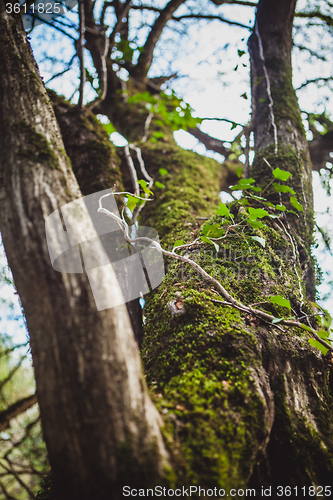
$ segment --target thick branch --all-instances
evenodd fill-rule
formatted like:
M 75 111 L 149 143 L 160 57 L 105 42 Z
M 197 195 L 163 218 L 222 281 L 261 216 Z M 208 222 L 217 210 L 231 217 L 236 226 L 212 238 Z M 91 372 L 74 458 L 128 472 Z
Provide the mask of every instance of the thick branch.
M 164 10 L 160 14 L 156 20 L 150 32 L 145 44 L 142 52 L 139 57 L 138 62 L 133 72 L 133 76 L 137 79 L 141 81 L 145 79 L 151 65 L 153 58 L 153 53 L 156 45 L 158 41 L 163 29 L 168 21 L 171 19 L 173 14 L 181 4 L 185 2 L 185 0 L 171 0 L 166 6 Z
M 198 128 L 189 128 L 187 131 L 202 143 L 207 149 L 218 153 L 226 157 L 231 153 L 230 149 L 225 147 L 223 141 L 214 138 L 207 134 L 203 132 Z

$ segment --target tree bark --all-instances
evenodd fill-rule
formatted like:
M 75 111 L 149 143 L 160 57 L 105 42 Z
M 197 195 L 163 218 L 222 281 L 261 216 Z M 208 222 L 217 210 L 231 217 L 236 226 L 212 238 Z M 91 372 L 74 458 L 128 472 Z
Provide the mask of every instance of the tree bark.
M 160 431 L 160 418 L 148 395 L 142 375 L 139 354 L 124 305 L 101 311 L 97 310 L 87 276 L 83 273 L 71 274 L 56 271 L 52 268 L 46 242 L 45 223 L 48 216 L 62 206 L 82 196 L 64 148 L 56 120 L 20 20 L 6 13 L 4 3 L 0 1 L 0 111 L 1 117 L 0 226 L 6 253 L 23 306 L 31 339 L 31 344 L 43 430 L 54 478 L 55 499 L 98 499 L 120 498 L 125 477 L 128 484 L 137 485 L 143 481 L 152 485 L 163 480 L 168 460 Z M 101 275 L 100 287 L 108 297 L 118 297 L 121 292 L 112 268 L 108 268 Z M 92 223 L 82 207 L 82 226 L 76 229 L 89 239 L 97 236 Z

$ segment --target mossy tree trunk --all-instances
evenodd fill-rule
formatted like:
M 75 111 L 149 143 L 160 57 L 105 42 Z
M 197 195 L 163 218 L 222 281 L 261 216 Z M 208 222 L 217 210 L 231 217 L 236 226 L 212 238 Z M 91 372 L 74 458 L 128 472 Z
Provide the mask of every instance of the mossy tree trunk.
M 0 113 L 1 119 L 0 142 L 1 148 L 0 171 L 0 227 L 5 249 L 25 314 L 29 331 L 43 431 L 54 478 L 54 499 L 86 500 L 120 498 L 124 479 L 135 487 L 142 481 L 152 485 L 163 482 L 168 459 L 160 431 L 160 418 L 149 397 L 141 371 L 139 353 L 124 305 L 101 311 L 97 310 L 87 275 L 83 273 L 71 274 L 54 271 L 48 252 L 45 230 L 45 222 L 49 215 L 60 207 L 82 196 L 61 138 L 59 128 L 20 19 L 6 13 L 3 0 L 0 3 Z M 122 292 L 111 268 L 101 277 L 100 286 L 109 297 L 118 297 Z M 82 206 L 81 222 L 76 218 L 77 229 L 87 238 L 94 238 L 97 234 L 87 213 Z M 111 164 L 104 170 L 104 176 L 110 174 Z

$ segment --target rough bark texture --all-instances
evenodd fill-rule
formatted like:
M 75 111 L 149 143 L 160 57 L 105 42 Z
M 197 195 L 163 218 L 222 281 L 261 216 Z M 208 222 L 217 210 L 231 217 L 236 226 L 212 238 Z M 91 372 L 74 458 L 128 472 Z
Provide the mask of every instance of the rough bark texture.
M 252 124 L 255 142 L 256 157 L 250 174 L 259 181 L 262 187 L 267 186 L 272 179 L 272 170 L 278 167 L 288 171 L 293 175 L 287 184 L 296 192 L 295 196 L 303 206 L 303 212 L 288 221 L 288 226 L 296 239 L 300 257 L 303 277 L 306 284 L 308 297 L 313 301 L 315 296 L 315 286 L 314 269 L 311 256 L 311 245 L 313 241 L 313 226 L 312 167 L 296 95 L 292 85 L 291 51 L 292 47 L 292 28 L 296 1 L 284 0 L 277 2 L 270 0 L 260 0 L 258 7 L 255 30 L 249 40 L 249 47 L 251 59 L 252 107 Z M 264 194 L 270 201 L 285 204 L 287 208 L 294 209 L 289 201 L 290 193 L 278 195 L 273 186 Z M 269 93 L 271 93 L 271 107 L 270 102 Z M 269 166 L 263 159 L 268 160 Z
M 123 182 L 119 166 L 120 160 L 115 147 L 109 140 L 109 136 L 103 126 L 90 111 L 86 109 L 80 110 L 53 92 L 49 91 L 50 96 L 63 139 L 66 152 L 70 159 L 74 173 L 81 191 L 84 196 L 110 188 L 115 192 L 123 192 Z M 127 310 L 129 314 L 133 331 L 139 347 L 143 339 L 142 312 L 138 298 L 126 303 Z M 128 288 L 132 283 L 127 283 Z
M 45 232 L 45 220 L 55 210 L 81 195 L 67 156 L 48 96 L 42 83 L 21 23 L 18 19 L 6 14 L 4 3 L 0 2 L 0 113 L 1 117 L 0 226 L 7 256 L 23 306 L 31 339 L 31 345 L 44 435 L 54 476 L 55 499 L 101 499 L 118 498 L 124 480 L 135 485 L 142 483 L 153 484 L 162 480 L 167 459 L 159 428 L 160 419 L 148 395 L 142 375 L 138 351 L 125 307 L 121 306 L 98 312 L 86 274 L 69 274 L 57 272 L 52 268 L 47 248 Z M 110 296 L 117 296 L 121 293 L 113 271 L 101 275 L 101 286 Z M 90 221 L 85 217 L 85 226 L 81 228 L 88 238 L 97 235 Z

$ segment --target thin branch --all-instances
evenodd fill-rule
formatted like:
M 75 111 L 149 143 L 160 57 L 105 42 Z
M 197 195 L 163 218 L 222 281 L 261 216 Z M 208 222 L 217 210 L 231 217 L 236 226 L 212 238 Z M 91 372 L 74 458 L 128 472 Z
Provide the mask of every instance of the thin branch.
M 322 12 L 316 11 L 318 12 L 299 12 L 295 14 L 295 17 L 301 18 L 316 19 L 316 18 L 321 20 L 325 22 L 328 26 L 333 26 L 333 18 L 330 16 L 320 13 Z
M 60 72 L 54 75 L 49 79 L 45 82 L 46 85 L 53 80 L 60 76 L 61 76 L 71 69 L 72 64 L 76 56 L 76 54 L 75 53 L 67 64 L 66 63 L 67 68 Z
M 226 23 L 233 26 L 236 26 L 247 29 L 252 29 L 252 27 L 236 21 L 232 21 L 223 17 L 224 16 L 214 15 L 213 15 L 191 14 L 187 14 L 187 15 L 178 16 L 178 17 L 173 16 L 172 19 L 174 21 L 180 21 L 188 19 L 193 19 L 214 20 L 218 20 L 224 23 Z
M 115 2 L 109 1 L 105 1 L 103 5 L 103 6 L 100 18 L 100 26 L 105 26 L 104 23 L 105 16 L 107 8 L 113 6 L 113 3 Z
M 123 19 L 127 17 L 130 8 L 130 4 L 131 0 L 126 0 L 125 4 L 121 4 L 123 5 L 123 9 L 121 11 L 117 16 L 117 21 L 109 38 L 109 53 L 111 52 L 113 47 L 114 47 L 116 34 L 118 33 L 120 29 L 123 25 L 124 24 Z
M 52 22 L 47 21 L 44 19 L 39 18 L 41 17 L 35 16 L 35 18 L 41 21 L 45 24 L 55 29 L 63 34 L 75 42 L 77 42 L 77 39 L 73 36 L 68 33 L 62 29 L 60 28 L 55 24 L 56 20 L 55 20 Z
M 84 0 L 79 0 L 79 19 L 80 25 L 79 32 L 80 34 L 78 44 L 78 55 L 80 62 L 80 80 L 79 93 L 78 108 L 82 111 L 83 104 L 84 90 L 85 78 L 84 55 L 84 51 L 85 29 L 85 17 L 84 4 Z
M 35 500 L 36 497 L 30 489 L 19 476 L 13 468 L 11 469 L 7 468 L 2 462 L 1 465 L 1 466 L 10 473 L 14 476 L 17 481 L 27 492 L 29 496 L 32 500 Z
M 0 413 L 0 432 L 9 427 L 9 423 L 11 419 L 22 413 L 28 409 L 32 406 L 37 402 L 37 395 L 35 394 L 30 396 L 29 396 L 20 400 L 13 404 L 8 408 Z
M 314 83 L 325 82 L 333 81 L 333 77 L 332 76 L 330 77 L 320 77 L 312 79 L 307 80 L 297 88 L 295 89 L 296 91 L 301 89 L 305 87 L 310 84 Z

